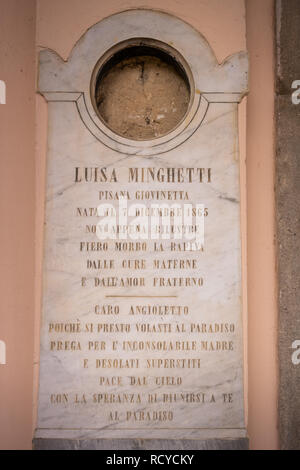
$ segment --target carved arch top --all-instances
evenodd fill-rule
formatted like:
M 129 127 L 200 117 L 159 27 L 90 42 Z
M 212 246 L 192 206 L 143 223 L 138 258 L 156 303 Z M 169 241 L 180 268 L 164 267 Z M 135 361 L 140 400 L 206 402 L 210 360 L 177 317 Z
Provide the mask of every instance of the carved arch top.
M 75 102 L 83 123 L 96 138 L 109 147 L 122 153 L 150 155 L 167 151 L 177 146 L 192 135 L 204 119 L 209 103 L 230 102 L 238 103 L 247 92 L 248 57 L 246 52 L 239 52 L 226 59 L 223 63 L 219 64 L 211 48 L 205 38 L 191 26 L 180 19 L 166 13 L 149 10 L 129 10 L 111 16 L 92 26 L 79 40 L 75 45 L 66 62 L 53 51 L 47 49 L 40 51 L 39 76 L 38 90 L 49 101 L 71 101 Z M 91 78 L 95 67 L 101 57 L 109 50 L 118 44 L 133 38 L 147 38 L 165 43 L 175 49 L 185 59 L 192 73 L 194 85 L 193 101 L 184 122 L 175 130 L 164 137 L 150 141 L 135 142 L 116 135 L 103 124 L 94 110 L 90 94 Z

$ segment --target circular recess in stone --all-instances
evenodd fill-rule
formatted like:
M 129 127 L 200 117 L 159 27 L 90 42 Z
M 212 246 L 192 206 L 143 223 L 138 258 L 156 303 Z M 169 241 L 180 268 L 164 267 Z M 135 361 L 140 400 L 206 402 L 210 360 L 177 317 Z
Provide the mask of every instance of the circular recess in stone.
M 132 39 L 111 49 L 98 63 L 93 73 L 91 84 L 91 97 L 94 108 L 101 121 L 112 131 L 118 135 L 127 139 L 140 141 L 151 140 L 161 137 L 173 131 L 184 119 L 190 107 L 193 93 L 193 82 L 191 73 L 188 66 L 181 55 L 172 47 L 159 41 L 148 39 Z

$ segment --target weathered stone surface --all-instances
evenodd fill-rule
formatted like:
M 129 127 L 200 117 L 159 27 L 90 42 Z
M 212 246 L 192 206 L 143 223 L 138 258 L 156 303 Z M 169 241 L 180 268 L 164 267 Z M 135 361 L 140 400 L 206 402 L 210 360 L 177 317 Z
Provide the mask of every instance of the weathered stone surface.
M 276 71 L 277 85 L 276 108 L 277 141 L 276 152 L 276 206 L 278 249 L 279 321 L 279 360 L 280 374 L 279 397 L 279 418 L 280 444 L 282 449 L 300 449 L 300 365 L 292 364 L 292 343 L 296 340 L 300 340 L 300 159 L 299 155 L 300 143 L 300 105 L 292 104 L 291 95 L 294 90 L 291 89 L 292 82 L 300 79 L 300 4 L 298 0 L 283 0 L 277 2 L 277 67 Z
M 153 139 L 166 134 L 176 127 L 181 121 L 186 113 L 189 105 L 190 95 L 187 83 L 173 65 L 154 55 L 155 48 L 146 56 L 133 55 L 132 48 L 128 48 L 128 57 L 112 65 L 99 81 L 96 92 L 98 108 L 100 115 L 111 129 L 117 133 L 129 139 L 144 140 Z

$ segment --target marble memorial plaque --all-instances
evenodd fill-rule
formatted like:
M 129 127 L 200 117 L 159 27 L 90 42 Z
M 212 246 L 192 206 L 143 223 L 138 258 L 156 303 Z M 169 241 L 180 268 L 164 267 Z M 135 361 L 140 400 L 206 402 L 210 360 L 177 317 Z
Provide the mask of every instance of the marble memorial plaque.
M 39 90 L 48 102 L 48 142 L 46 212 L 38 422 L 35 438 L 96 439 L 140 438 L 145 439 L 232 439 L 245 437 L 243 394 L 243 361 L 241 311 L 241 266 L 239 160 L 237 115 L 239 103 L 247 90 L 247 53 L 236 53 L 219 66 L 207 41 L 190 26 L 177 18 L 159 12 L 132 10 L 109 17 L 89 29 L 74 48 L 66 63 L 53 51 L 43 50 L 40 55 Z

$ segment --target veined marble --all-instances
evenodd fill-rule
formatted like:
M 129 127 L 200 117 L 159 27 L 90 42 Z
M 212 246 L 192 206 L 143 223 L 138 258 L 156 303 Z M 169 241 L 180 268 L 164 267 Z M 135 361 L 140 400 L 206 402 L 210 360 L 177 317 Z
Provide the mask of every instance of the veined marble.
M 241 51 L 219 65 L 206 40 L 188 24 L 167 14 L 146 10 L 132 10 L 109 17 L 89 29 L 75 46 L 66 63 L 52 51 L 45 50 L 40 53 L 39 91 L 47 98 L 49 112 L 42 329 L 41 335 L 39 403 L 37 438 L 95 439 L 100 438 L 207 439 L 245 437 L 243 394 L 243 361 L 241 307 L 241 267 L 239 157 L 237 117 L 238 104 L 247 91 L 247 54 Z M 180 53 L 190 67 L 194 84 L 191 107 L 184 122 L 168 135 L 152 141 L 136 142 L 116 135 L 101 122 L 93 107 L 90 95 L 91 76 L 99 59 L 116 44 L 132 38 L 150 38 L 170 45 Z M 149 208 L 151 204 L 197 204 L 207 211 L 204 221 L 204 250 L 183 251 L 185 239 L 99 240 L 93 231 L 100 219 L 96 207 L 104 203 L 117 208 L 119 196 L 128 192 L 129 204 L 143 204 Z M 157 177 L 158 169 L 182 168 L 183 182 L 162 180 Z M 149 169 L 157 175 L 153 181 L 134 181 L 133 175 Z M 116 249 L 116 242 L 124 243 L 123 250 Z M 185 169 L 195 169 L 192 180 L 187 176 L 192 172 Z

